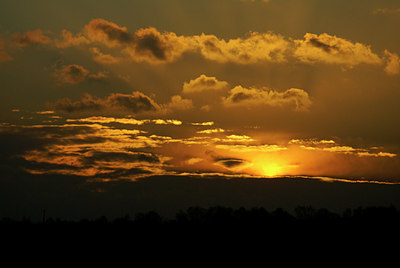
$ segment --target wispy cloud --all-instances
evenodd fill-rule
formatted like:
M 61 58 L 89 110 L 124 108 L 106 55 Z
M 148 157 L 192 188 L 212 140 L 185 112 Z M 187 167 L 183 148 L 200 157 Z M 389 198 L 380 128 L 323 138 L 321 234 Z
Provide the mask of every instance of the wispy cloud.
M 400 14 L 400 8 L 379 8 L 377 9 L 376 9 L 371 13 L 375 15 L 394 14 Z

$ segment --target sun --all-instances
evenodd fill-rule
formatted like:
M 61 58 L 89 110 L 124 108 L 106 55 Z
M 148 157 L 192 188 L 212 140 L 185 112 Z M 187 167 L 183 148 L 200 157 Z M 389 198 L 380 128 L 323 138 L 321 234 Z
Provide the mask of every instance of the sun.
M 277 175 L 282 175 L 283 171 L 283 167 L 276 163 L 270 163 L 268 164 L 264 164 L 261 169 L 263 175 L 270 177 L 279 176 Z

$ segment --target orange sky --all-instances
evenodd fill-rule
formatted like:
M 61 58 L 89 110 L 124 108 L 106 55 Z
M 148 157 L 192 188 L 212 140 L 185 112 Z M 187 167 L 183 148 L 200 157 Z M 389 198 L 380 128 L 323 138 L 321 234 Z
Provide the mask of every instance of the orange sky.
M 10 152 L 11 156 L 27 161 L 20 168 L 31 174 L 67 174 L 102 180 L 132 180 L 156 174 L 218 174 L 266 177 L 289 176 L 325 176 L 357 181 L 376 181 L 384 183 L 398 183 L 400 178 L 399 145 L 400 51 L 400 41 L 396 28 L 400 19 L 397 1 L 318 1 L 304 0 L 282 1 L 182 1 L 135 3 L 122 0 L 116 3 L 86 1 L 76 19 L 69 16 L 78 3 L 54 3 L 47 1 L 22 5 L 11 3 L 0 13 L 4 19 L 0 28 L 1 133 L 5 142 L 9 134 L 18 134 L 32 140 L 26 147 Z M 37 16 L 27 15 L 30 8 L 38 12 Z M 52 10 L 59 10 L 56 21 Z

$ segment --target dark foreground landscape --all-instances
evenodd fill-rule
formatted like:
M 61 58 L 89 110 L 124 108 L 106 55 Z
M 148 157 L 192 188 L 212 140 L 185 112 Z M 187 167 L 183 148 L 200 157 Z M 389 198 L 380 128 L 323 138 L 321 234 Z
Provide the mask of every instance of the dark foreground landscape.
M 282 239 L 298 237 L 309 238 L 332 239 L 340 237 L 370 239 L 379 237 L 383 239 L 398 237 L 400 230 L 400 211 L 394 207 L 362 207 L 355 209 L 348 209 L 339 214 L 332 212 L 327 209 L 317 209 L 307 206 L 298 206 L 293 214 L 279 208 L 270 212 L 263 208 L 244 209 L 246 208 L 233 209 L 226 207 L 217 206 L 208 208 L 196 207 L 191 207 L 184 211 L 179 211 L 173 219 L 164 219 L 156 211 L 150 211 L 146 213 L 138 213 L 132 217 L 128 215 L 110 220 L 104 216 L 93 220 L 83 219 L 76 221 L 65 220 L 56 218 L 46 218 L 44 212 L 42 221 L 32 221 L 28 218 L 17 220 L 9 218 L 3 218 L 0 223 L 0 229 L 3 237 L 12 234 L 20 237 L 32 235 L 38 239 L 51 238 L 69 238 L 77 236 L 95 237 L 103 239 L 142 238 L 158 239 L 170 236 L 176 238 L 202 239 L 206 238 L 236 238 L 234 240 L 256 238 Z

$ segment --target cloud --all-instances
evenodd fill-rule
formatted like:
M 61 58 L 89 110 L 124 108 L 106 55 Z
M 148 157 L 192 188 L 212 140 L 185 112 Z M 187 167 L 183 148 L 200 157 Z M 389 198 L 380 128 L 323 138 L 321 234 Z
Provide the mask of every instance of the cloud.
M 89 73 L 89 71 L 82 66 L 76 64 L 72 64 L 70 65 L 64 66 L 54 72 L 54 76 L 60 83 L 73 84 L 77 84 L 82 82 L 88 77 Z
M 376 9 L 371 13 L 375 15 L 394 14 L 400 14 L 400 8 L 393 9 L 387 8 L 379 8 L 377 9 Z
M 54 41 L 54 45 L 58 48 L 65 48 L 73 46 L 77 46 L 85 44 L 89 44 L 91 42 L 81 33 L 79 33 L 79 34 L 75 36 L 69 31 L 64 29 L 61 33 L 61 39 L 55 39 Z
M 150 27 L 140 29 L 133 33 L 129 32 L 127 28 L 108 21 L 103 19 L 93 19 L 84 27 L 84 33 L 91 42 L 103 44 L 109 47 L 120 47 L 129 55 L 131 59 L 137 62 L 145 62 L 153 64 L 166 63 L 175 61 L 181 57 L 184 52 L 199 52 L 207 59 L 223 63 L 230 62 L 245 64 L 267 61 L 281 62 L 286 60 L 284 55 L 289 45 L 289 41 L 285 40 L 282 36 L 271 33 L 263 33 L 251 32 L 248 37 L 244 38 L 231 39 L 227 41 L 218 38 L 214 35 L 208 35 L 204 34 L 192 36 L 179 36 L 172 32 L 159 32 L 156 28 Z
M 140 62 L 146 62 L 156 64 L 174 61 L 181 56 L 183 52 L 191 49 L 192 47 L 186 38 L 182 36 L 178 36 L 174 33 L 170 32 L 161 33 L 156 29 L 152 27 L 140 29 L 134 33 L 130 33 L 127 28 L 118 25 L 112 22 L 107 21 L 103 19 L 94 19 L 85 26 L 85 33 L 92 42 L 97 42 L 112 47 L 123 47 L 125 52 L 135 61 Z
M 75 119 L 68 119 L 65 121 L 70 122 L 76 122 L 91 123 L 106 124 L 115 123 L 131 125 L 136 125 L 140 126 L 146 124 L 153 123 L 157 125 L 182 125 L 182 122 L 178 120 L 172 119 L 154 119 L 150 120 L 150 119 L 139 120 L 132 118 L 121 118 L 109 117 L 97 116 L 93 116 L 91 117 Z
M 65 65 L 58 69 L 53 73 L 53 75 L 60 85 L 63 84 L 77 84 L 81 83 L 87 79 L 100 80 L 107 78 L 107 74 L 104 72 L 99 72 L 96 74 L 92 74 L 86 69 L 82 66 L 76 64 L 73 64 L 69 65 Z
M 387 50 L 384 51 L 384 52 L 386 63 L 385 69 L 384 69 L 387 74 L 391 75 L 395 75 L 400 73 L 400 58 L 398 54 L 392 53 Z
M 172 32 L 165 32 L 161 33 L 156 29 L 152 27 L 148 28 L 140 29 L 133 34 L 133 41 L 130 46 L 127 47 L 125 51 L 130 55 L 133 60 L 140 62 L 146 62 L 154 64 L 170 62 L 176 61 L 183 53 L 194 49 L 194 43 L 190 37 L 178 36 Z
M 197 133 L 202 134 L 206 134 L 221 133 L 225 132 L 225 130 L 221 128 L 216 128 L 214 129 L 208 129 L 200 131 L 197 131 Z
M 221 39 L 215 35 L 203 33 L 198 35 L 177 35 L 176 33 L 167 31 L 161 32 L 154 27 L 142 28 L 132 32 L 126 27 L 104 19 L 97 18 L 92 20 L 84 27 L 82 31 L 74 35 L 66 29 L 62 30 L 60 39 L 53 39 L 45 35 L 41 29 L 14 34 L 15 44 L 20 47 L 38 44 L 44 44 L 59 48 L 84 45 L 93 45 L 89 48 L 95 62 L 103 64 L 116 64 L 126 59 L 135 62 L 144 62 L 150 64 L 163 64 L 175 62 L 181 58 L 185 53 L 192 53 L 199 54 L 206 59 L 220 63 L 255 64 L 271 62 L 276 63 L 285 63 L 291 61 L 313 64 L 320 63 L 341 65 L 347 68 L 352 68 L 361 64 L 382 65 L 388 57 L 387 52 L 381 57 L 372 51 L 369 45 L 356 42 L 325 33 L 319 34 L 306 33 L 303 39 L 296 40 L 270 32 L 261 33 L 257 32 L 249 32 L 246 37 L 227 39 Z M 201 91 L 199 82 L 213 82 L 211 77 L 200 77 L 198 81 L 190 81 L 184 89 L 184 93 Z M 0 49 L 0 61 L 10 60 L 10 56 Z M 385 70 L 388 74 L 393 74 L 392 67 L 397 62 L 392 60 Z M 397 12 L 397 10 L 379 9 L 375 13 L 382 13 Z M 102 52 L 101 46 L 105 46 L 110 49 L 107 54 Z M 261 2 L 255 0 L 246 2 Z
M 43 34 L 43 31 L 40 29 L 35 29 L 37 30 L 28 31 L 22 34 L 23 33 L 15 33 L 13 36 L 14 41 L 15 45 L 19 47 L 23 47 L 35 45 L 40 44 L 49 44 L 51 41 L 51 39 Z
M 219 81 L 214 77 L 207 77 L 206 75 L 202 74 L 197 78 L 184 83 L 182 93 L 185 94 L 200 93 L 204 91 L 217 91 L 225 89 L 228 87 L 228 83 L 224 81 Z
M 11 61 L 13 59 L 4 49 L 4 41 L 0 35 L 0 63 L 2 62 Z
M 209 121 L 209 122 L 192 123 L 191 124 L 191 125 L 196 126 L 210 126 L 214 125 L 214 122 L 213 121 Z
M 215 146 L 215 148 L 220 149 L 227 150 L 233 152 L 238 152 L 242 153 L 251 152 L 265 152 L 269 153 L 272 152 L 276 152 L 288 150 L 288 148 L 275 145 L 264 144 L 262 145 L 254 145 L 234 144 L 219 144 Z
M 116 24 L 103 19 L 92 19 L 84 28 L 85 33 L 92 42 L 96 42 L 107 45 L 107 46 L 112 47 L 120 46 L 126 44 L 130 44 L 133 39 L 132 34 L 128 31 L 126 27 L 123 27 Z
M 351 41 L 324 33 L 319 35 L 308 33 L 304 35 L 304 40 L 294 40 L 296 47 L 293 55 L 299 60 L 306 63 L 313 63 L 320 62 L 330 64 L 341 64 L 349 67 L 353 67 L 359 64 L 373 64 L 378 65 L 383 63 L 379 56 L 372 52 L 369 46 L 359 43 L 352 43 Z
M 85 162 L 85 164 L 92 164 L 96 162 L 139 162 L 156 163 L 160 163 L 160 159 L 155 155 L 150 153 L 134 152 L 109 152 L 97 151 L 93 151 L 90 155 L 86 157 Z
M 91 53 L 92 51 L 93 56 L 93 60 L 98 63 L 103 64 L 113 64 L 120 63 L 122 60 L 109 54 L 105 54 L 101 52 L 98 48 L 94 47 L 90 48 Z
M 357 148 L 347 145 L 342 145 L 331 139 L 327 140 L 311 139 L 293 139 L 288 143 L 291 145 L 296 145 L 305 150 L 316 151 L 320 151 L 339 154 L 354 155 L 360 157 L 384 157 L 393 158 L 397 156 L 397 155 L 393 153 L 378 151 L 383 148 L 376 147 L 368 148 Z
M 288 106 L 293 106 L 296 111 L 304 111 L 308 110 L 312 103 L 312 102 L 307 92 L 301 89 L 292 88 L 282 92 L 279 92 L 271 89 L 263 88 L 245 88 L 241 86 L 237 86 L 229 91 L 229 96 L 223 98 L 223 104 L 228 107 L 237 106 L 243 106 L 250 107 L 264 105 L 275 107 Z
M 1 127 L 0 134 L 4 153 L 0 157 L 3 163 L 7 163 L 32 174 L 59 174 L 91 177 L 95 179 L 133 179 L 161 171 L 163 158 L 152 152 L 141 152 L 135 150 L 149 145 L 144 141 L 146 137 L 139 136 L 140 131 L 136 130 L 118 129 L 94 124 L 88 125 L 54 125 L 48 126 L 42 125 Z
M 218 38 L 214 35 L 208 35 L 204 34 L 192 37 L 197 41 L 201 54 L 207 59 L 223 63 L 232 62 L 240 64 L 251 64 L 261 62 L 285 62 L 287 51 L 289 48 L 290 43 L 283 37 L 270 32 L 264 33 L 250 32 L 248 38 L 243 38 L 231 39 L 227 41 Z
M 245 160 L 237 158 L 217 158 L 213 160 L 216 162 L 214 163 L 221 165 L 226 168 L 235 168 L 249 163 Z
M 5 51 L 0 49 L 0 63 L 3 62 L 11 61 L 13 58 L 6 52 Z
M 105 98 L 100 98 L 94 97 L 89 94 L 85 94 L 85 95 L 81 100 L 73 102 L 68 98 L 62 99 L 57 101 L 54 105 L 57 110 L 66 112 L 71 113 L 78 112 L 92 112 L 101 111 L 105 112 L 110 111 L 122 111 L 134 113 L 151 112 L 160 110 L 160 106 L 153 100 L 149 97 L 142 93 L 137 91 L 135 91 L 130 94 L 113 93 Z
M 174 110 L 189 110 L 194 108 L 194 106 L 191 99 L 185 99 L 178 95 L 176 95 L 171 97 L 171 101 L 168 103 L 162 106 L 162 107 L 166 113 L 170 112 Z

